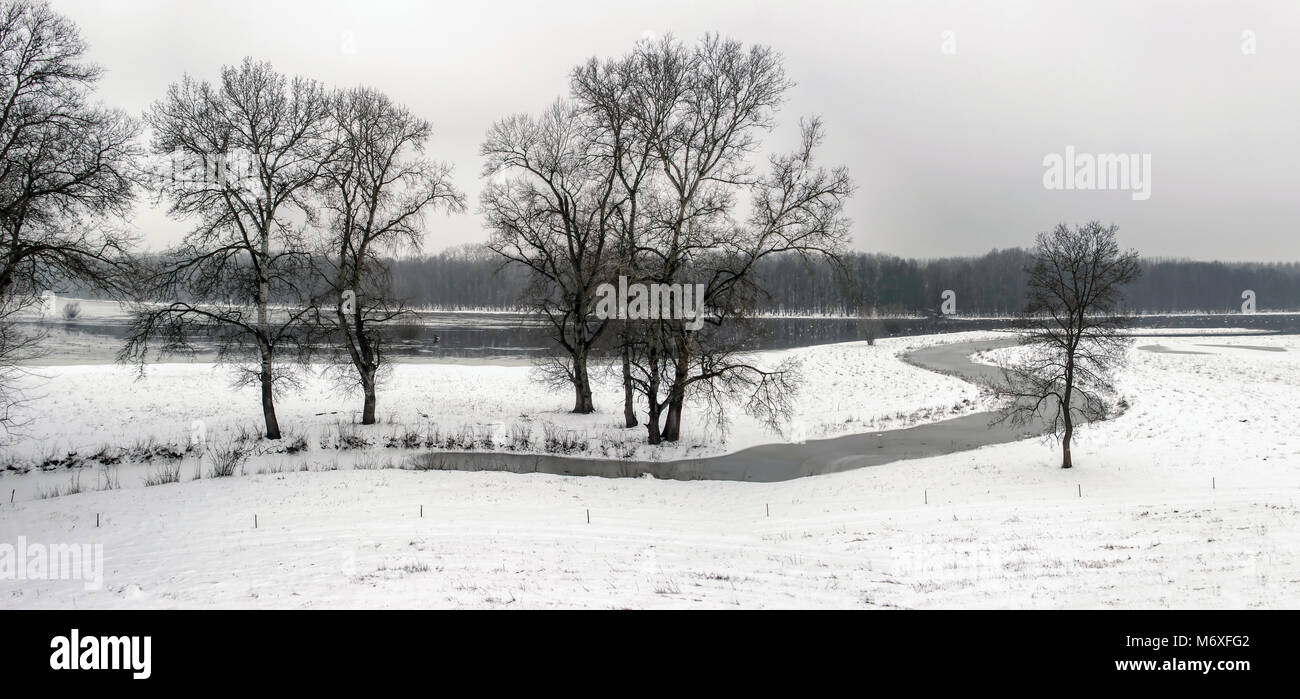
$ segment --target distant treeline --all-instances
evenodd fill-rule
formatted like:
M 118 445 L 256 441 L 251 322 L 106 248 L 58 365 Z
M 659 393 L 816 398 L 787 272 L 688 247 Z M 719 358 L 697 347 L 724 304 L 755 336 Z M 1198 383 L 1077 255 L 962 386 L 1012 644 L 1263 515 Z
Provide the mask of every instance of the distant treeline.
M 844 255 L 840 269 L 826 261 L 808 265 L 793 255 L 763 261 L 757 276 L 767 295 L 760 300 L 760 312 L 776 314 L 847 314 L 914 315 L 938 312 L 943 291 L 951 289 L 956 293 L 957 310 L 960 315 L 1008 315 L 1019 310 L 1023 301 L 1025 269 L 1029 262 L 1029 251 L 1017 248 L 992 251 L 982 256 L 919 260 L 879 254 L 856 252 Z M 1160 258 L 1143 259 L 1143 274 L 1127 291 L 1128 307 L 1142 313 L 1209 311 L 1240 311 L 1243 290 L 1255 291 L 1258 311 L 1300 311 L 1300 263 L 1245 263 L 1205 262 Z M 502 266 L 500 258 L 482 245 L 467 245 L 422 257 L 388 261 L 395 293 L 412 306 L 460 310 L 521 308 L 526 279 L 521 269 Z M 58 290 L 61 294 L 86 297 L 97 295 L 70 282 Z
M 794 255 L 764 261 L 757 276 L 767 296 L 760 301 L 761 312 L 781 314 L 847 314 L 914 315 L 938 311 L 943 291 L 951 289 L 956 293 L 958 314 L 1005 315 L 1018 311 L 1023 304 L 1025 272 L 1031 254 L 1025 249 L 994 250 L 982 256 L 919 260 L 879 254 L 856 252 L 845 255 L 840 270 L 827 261 L 807 265 Z M 1128 307 L 1139 312 L 1239 311 L 1243 289 L 1256 292 L 1257 310 L 1300 310 L 1300 263 L 1229 263 L 1150 258 L 1143 260 L 1143 275 L 1127 290 Z M 394 290 L 413 305 L 457 309 L 484 308 L 503 309 L 519 307 L 526 280 L 520 269 L 502 268 L 500 259 L 481 246 L 465 246 L 422 258 L 392 262 Z

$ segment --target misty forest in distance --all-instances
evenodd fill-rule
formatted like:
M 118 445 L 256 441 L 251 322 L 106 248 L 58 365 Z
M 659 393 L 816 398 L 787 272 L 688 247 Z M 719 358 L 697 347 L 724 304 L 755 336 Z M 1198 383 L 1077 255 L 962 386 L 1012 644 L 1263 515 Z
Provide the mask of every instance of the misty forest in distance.
M 850 315 L 904 315 L 931 314 L 939 309 L 941 293 L 949 288 L 957 292 L 957 314 L 1014 315 L 1023 309 L 1027 267 L 1032 263 L 1032 251 L 1013 247 L 973 257 L 953 257 L 922 260 L 855 251 L 842 254 L 842 272 L 825 259 L 806 263 L 794 254 L 762 262 L 757 276 L 767 295 L 759 297 L 759 313 Z M 1260 311 L 1300 310 L 1300 263 L 1206 262 L 1145 257 L 1139 278 L 1126 288 L 1126 303 L 1135 313 L 1200 312 L 1240 312 L 1242 290 L 1254 290 Z M 518 305 L 524 280 L 519 270 L 506 269 L 484 246 L 463 246 L 428 257 L 394 261 L 391 266 L 395 291 L 414 305 L 447 308 L 513 308 Z
M 939 307 L 942 291 L 952 289 L 958 293 L 957 315 L 1014 315 L 1022 309 L 1025 287 L 1025 271 L 1032 254 L 1024 248 L 1008 248 L 976 256 L 935 258 L 924 260 L 857 251 L 842 254 L 842 269 L 837 271 L 829 260 L 808 264 L 793 254 L 762 262 L 758 276 L 767 295 L 758 299 L 760 314 L 862 315 L 932 315 Z M 1233 262 L 1154 258 L 1143 258 L 1141 276 L 1126 289 L 1126 304 L 1135 313 L 1240 312 L 1242 290 L 1255 291 L 1259 312 L 1300 310 L 1300 262 Z M 483 244 L 465 244 L 428 255 L 388 260 L 395 295 L 416 308 L 455 310 L 520 310 L 526 270 L 502 266 L 501 259 Z M 85 298 L 103 297 L 90 287 L 70 282 L 58 286 L 58 293 Z

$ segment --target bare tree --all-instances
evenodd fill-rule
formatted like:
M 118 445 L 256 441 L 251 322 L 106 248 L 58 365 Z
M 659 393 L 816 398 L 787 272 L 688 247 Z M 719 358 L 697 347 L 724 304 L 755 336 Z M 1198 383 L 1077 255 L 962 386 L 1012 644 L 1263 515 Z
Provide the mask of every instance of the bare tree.
M 1062 223 L 1050 232 L 1038 235 L 1028 279 L 1025 308 L 1021 318 L 1023 355 L 1003 366 L 1003 383 L 997 391 L 1007 401 L 999 419 L 1020 425 L 1043 419 L 1048 435 L 1062 439 L 1062 468 L 1072 468 L 1071 444 L 1077 422 L 1103 419 L 1110 413 L 1114 370 L 1124 362 L 1129 340 L 1118 333 L 1128 320 L 1121 311 L 1124 286 L 1140 276 L 1138 253 L 1121 251 L 1116 238 L 1117 226 L 1092 222 L 1072 228 Z
M 274 389 L 281 380 L 291 378 L 291 367 L 276 364 L 277 350 L 302 346 L 297 331 L 312 308 L 305 293 L 310 265 L 305 234 L 315 215 L 308 195 L 337 146 L 332 137 L 328 95 L 317 81 L 279 74 L 267 63 L 245 59 L 240 66 L 223 68 L 219 85 L 187 77 L 170 86 L 166 97 L 152 106 L 146 117 L 153 131 L 152 148 L 157 155 L 172 158 L 172 168 L 157 178 L 158 193 L 170 203 L 170 214 L 198 222 L 181 245 L 166 254 L 151 275 L 150 296 L 165 303 L 140 306 L 121 357 L 143 363 L 154 339 L 163 353 L 192 349 L 191 339 L 198 334 L 218 343 L 220 360 L 237 363 L 241 382 L 259 384 L 267 439 L 281 438 L 274 404 Z
M 639 251 L 650 235 L 649 207 L 642 205 L 642 195 L 653 196 L 655 167 L 657 163 L 652 140 L 646 137 L 659 131 L 655 121 L 663 117 L 650 110 L 646 97 L 651 93 L 646 82 L 653 79 L 653 72 L 644 60 L 645 54 L 634 53 L 618 59 L 602 61 L 594 57 L 571 73 L 571 92 L 576 103 L 586 116 L 592 120 L 597 137 L 592 143 L 605 167 L 612 171 L 618 191 L 611 222 L 616 234 L 610 248 L 613 259 L 611 276 L 623 276 L 633 283 L 642 282 L 644 276 L 638 268 Z M 624 426 L 630 428 L 638 425 L 632 369 L 632 355 L 638 343 L 638 329 L 624 319 L 618 323 L 618 351 L 623 391 Z
M 576 105 L 560 99 L 539 118 L 516 115 L 494 124 L 480 150 L 486 161 L 483 174 L 488 180 L 481 196 L 481 208 L 491 230 L 490 247 L 507 261 L 530 270 L 531 284 L 526 293 L 537 313 L 551 325 L 554 339 L 563 352 L 561 360 L 539 366 L 551 379 L 570 383 L 575 393 L 573 413 L 594 412 L 588 359 L 609 322 L 592 316 L 597 286 L 608 278 L 613 212 L 620 196 L 615 173 L 595 142 L 603 135 Z
M 853 188 L 845 168 L 826 169 L 815 165 L 814 153 L 823 136 L 819 119 L 804 121 L 801 147 L 793 153 L 769 158 L 768 173 L 758 174 L 749 159 L 761 146 L 761 135 L 773 126 L 776 111 L 790 86 L 780 54 L 765 46 L 745 47 L 736 41 L 709 34 L 692 48 L 671 37 L 638 46 L 644 80 L 640 106 L 648 116 L 641 121 L 657 161 L 657 177 L 662 186 L 654 200 L 657 231 L 637 250 L 650 279 L 659 284 L 704 283 L 708 325 L 719 328 L 730 322 L 733 332 L 691 332 L 681 317 L 651 324 L 642 372 L 650 422 L 647 426 L 651 443 L 679 440 L 685 400 L 692 391 L 702 392 L 719 411 L 723 402 L 711 400 L 722 393 L 750 390 L 747 409 L 775 425 L 788 409 L 789 396 L 795 386 L 790 366 L 763 371 L 738 352 L 746 343 L 735 331 L 747 327 L 740 321 L 755 310 L 761 290 L 756 286 L 755 269 L 762 260 L 784 253 L 835 259 L 850 235 L 842 209 Z M 749 196 L 749 217 L 737 221 L 736 200 Z M 662 433 L 658 421 L 661 402 L 665 413 Z
M 69 281 L 122 295 L 131 283 L 129 250 L 134 238 L 123 230 L 122 219 L 130 210 L 138 180 L 139 124 L 122 112 L 92 103 L 92 92 L 103 71 L 85 60 L 86 46 L 76 25 L 43 2 L 0 2 L 0 423 L 10 424 L 16 393 L 12 379 L 22 372 L 15 365 L 37 355 L 43 333 L 26 331 L 14 323 L 15 314 L 35 303 L 41 294 Z
M 766 174 L 751 163 L 789 86 L 779 53 L 710 35 L 691 47 L 671 37 L 639 43 L 629 55 L 610 61 L 591 60 L 572 71 L 570 101 L 561 100 L 539 120 L 516 116 L 495 125 L 481 151 L 488 159 L 485 176 L 516 175 L 488 182 L 482 205 L 493 232 L 492 248 L 508 261 L 530 269 L 534 282 L 529 292 L 566 355 L 550 369 L 575 387 L 575 413 L 592 411 L 587 364 L 599 337 L 612 324 L 608 314 L 593 314 L 598 286 L 617 281 L 660 288 L 702 288 L 710 329 L 700 330 L 695 317 L 634 318 L 620 311 L 616 329 L 624 389 L 624 424 L 637 425 L 633 395 L 646 398 L 648 439 L 652 443 L 679 438 L 682 412 L 688 395 L 703 397 L 720 424 L 726 423 L 722 406 L 743 395 L 747 409 L 774 425 L 787 410 L 797 377 L 790 365 L 764 371 L 742 354 L 758 326 L 743 321 L 758 307 L 757 269 L 767 258 L 787 254 L 834 259 L 849 236 L 842 206 L 853 189 L 845 170 L 816 167 L 812 154 L 823 137 L 819 119 L 804 123 L 802 148 L 790 155 L 770 157 Z M 737 203 L 748 197 L 749 212 L 742 216 Z
M 451 165 L 429 161 L 422 156 L 432 126 L 372 88 L 356 88 L 336 93 L 331 103 L 340 147 L 323 170 L 321 191 L 331 218 L 322 269 L 332 313 L 318 313 L 317 320 L 325 324 L 346 359 L 334 356 L 331 366 L 350 366 L 348 385 L 359 386 L 363 394 L 363 424 L 375 423 L 377 378 L 384 359 L 382 324 L 409 312 L 392 294 L 388 271 L 380 254 L 422 249 L 422 222 L 425 211 L 440 208 L 456 213 L 465 209 L 464 195 L 451 186 Z
M 131 238 L 108 223 L 129 213 L 137 180 L 139 125 L 124 113 L 91 103 L 91 92 L 103 73 L 99 67 L 84 61 L 86 46 L 73 22 L 55 13 L 45 3 L 19 1 L 0 4 L 0 296 L 38 294 L 58 280 L 74 278 L 105 288 L 121 289 Z

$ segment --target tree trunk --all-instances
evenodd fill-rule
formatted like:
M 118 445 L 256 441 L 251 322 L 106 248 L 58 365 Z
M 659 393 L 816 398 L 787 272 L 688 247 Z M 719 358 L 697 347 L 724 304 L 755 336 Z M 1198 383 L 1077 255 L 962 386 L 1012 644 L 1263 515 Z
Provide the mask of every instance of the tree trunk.
M 269 257 L 269 232 L 263 231 L 261 237 L 261 257 L 254 262 L 258 265 L 259 280 L 257 301 L 258 329 L 261 358 L 260 378 L 264 419 L 266 430 L 266 439 L 277 440 L 281 437 L 274 406 L 273 395 L 272 346 L 269 341 L 270 333 L 269 302 L 270 290 L 267 278 L 266 261 Z
M 363 407 L 362 424 L 368 425 L 375 424 L 376 390 L 376 378 L 379 366 L 378 354 L 369 341 L 364 328 L 364 311 L 361 305 L 360 294 L 356 292 L 357 286 L 353 285 L 355 309 L 353 309 L 355 329 L 348 328 L 348 319 L 341 306 L 338 312 L 339 320 L 351 361 L 358 373 L 359 382 L 363 391 Z
M 622 349 L 622 372 L 624 396 L 624 411 L 625 427 L 629 428 L 637 426 L 638 422 L 635 411 L 634 402 L 634 393 L 632 381 L 630 353 L 630 348 L 625 345 Z
M 1073 422 L 1068 407 L 1068 403 L 1066 403 L 1063 408 L 1064 427 L 1062 441 L 1063 453 L 1062 468 L 1067 469 L 1072 468 L 1071 449 L 1071 443 L 1073 432 Z M 1069 398 L 1070 392 L 1068 386 L 1065 395 Z
M 649 352 L 648 361 L 649 370 L 647 392 L 647 404 L 648 416 L 646 426 L 648 434 L 648 444 L 657 445 L 661 443 L 662 439 L 660 428 L 661 405 L 658 398 L 659 388 L 660 365 L 657 351 L 652 346 Z
M 1072 426 L 1067 426 L 1063 438 L 1063 455 L 1062 468 L 1067 469 L 1072 468 L 1071 451 L 1070 445 L 1072 434 Z
M 269 349 L 263 348 L 262 355 L 260 378 L 262 405 L 264 416 L 266 438 L 271 440 L 280 439 L 281 435 L 276 414 L 273 398 L 273 384 L 272 359 Z
M 376 397 L 375 376 L 376 370 L 373 368 L 368 368 L 362 371 L 361 378 L 364 396 L 362 424 L 367 425 L 375 424 L 376 420 Z
M 1062 469 L 1072 468 L 1071 452 L 1070 448 L 1073 432 L 1073 422 L 1070 409 L 1074 376 L 1073 365 L 1073 349 L 1069 349 L 1066 365 L 1066 383 L 1061 404 L 1059 408 L 1062 412 L 1064 428 L 1062 442 L 1063 452 Z
M 686 381 L 689 374 L 689 366 L 686 359 L 685 346 L 679 345 L 679 353 L 677 358 L 674 362 L 674 372 L 673 383 L 669 393 L 667 412 L 663 433 L 663 438 L 667 441 L 677 442 L 680 438 L 681 424 L 686 388 Z
M 653 445 L 659 445 L 662 441 L 662 435 L 659 428 L 661 412 L 661 407 L 657 400 L 651 399 L 648 405 L 648 419 L 646 425 L 648 436 L 648 444 Z
M 684 403 L 684 390 L 676 381 L 670 392 L 667 408 L 667 412 L 663 432 L 663 440 L 675 442 L 680 439 L 681 421 Z
M 587 366 L 587 358 L 584 351 L 578 351 L 573 358 L 574 362 L 573 381 L 575 392 L 575 404 L 572 412 L 582 414 L 594 413 L 594 407 Z

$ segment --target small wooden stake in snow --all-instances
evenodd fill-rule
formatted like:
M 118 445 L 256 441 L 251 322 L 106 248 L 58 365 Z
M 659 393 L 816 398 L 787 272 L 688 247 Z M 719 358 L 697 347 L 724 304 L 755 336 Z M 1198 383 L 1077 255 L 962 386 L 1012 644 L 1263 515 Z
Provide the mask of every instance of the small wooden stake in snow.
M 928 489 L 924 489 L 924 504 L 928 505 Z
M 420 516 L 422 519 L 423 515 L 423 505 L 420 505 Z
M 766 516 L 770 518 L 770 504 L 765 504 L 766 510 Z
M 256 513 L 254 518 L 255 530 L 258 526 L 258 518 Z
M 1078 484 L 1078 495 L 1081 499 L 1082 496 L 1081 489 L 1081 484 Z
M 1212 476 L 1212 489 L 1217 489 L 1216 478 Z
M 587 523 L 590 524 L 590 511 L 588 508 L 586 511 Z
M 96 515 L 96 527 L 99 528 L 100 526 L 100 515 L 98 512 Z
M 16 489 L 12 489 L 11 492 L 11 497 L 10 501 L 12 505 L 14 500 L 14 496 L 16 492 Z

